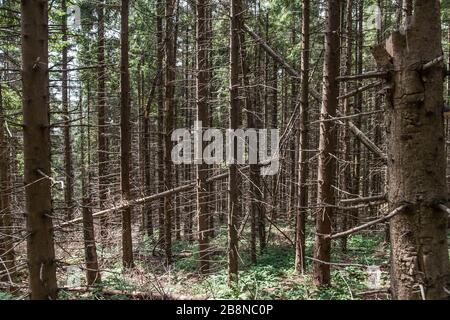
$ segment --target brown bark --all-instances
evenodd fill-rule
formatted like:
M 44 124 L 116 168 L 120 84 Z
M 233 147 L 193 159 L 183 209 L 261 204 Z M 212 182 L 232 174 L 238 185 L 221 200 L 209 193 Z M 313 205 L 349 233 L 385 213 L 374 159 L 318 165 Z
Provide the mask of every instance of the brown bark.
M 344 54 L 344 62 L 345 66 L 344 73 L 347 76 L 351 74 L 352 66 L 353 27 L 352 29 L 353 20 L 352 16 L 353 12 L 353 0 L 347 0 L 346 5 L 346 20 L 344 28 L 346 39 Z M 344 167 L 342 181 L 342 187 L 350 193 L 353 192 L 351 174 L 351 144 L 349 130 L 346 126 L 343 133 L 343 148 L 342 152 L 344 159 Z M 342 221 L 342 230 L 346 230 L 348 226 L 348 217 L 352 212 L 343 212 Z M 344 100 L 344 117 L 350 113 L 350 103 L 349 98 Z M 343 253 L 347 251 L 347 237 L 343 236 L 341 240 L 341 245 Z M 344 94 L 347 94 L 351 89 L 349 83 L 344 83 Z
M 319 149 L 318 184 L 318 203 L 322 205 L 327 205 L 318 212 L 316 219 L 316 232 L 314 254 L 314 258 L 320 261 L 330 262 L 331 241 L 320 235 L 331 233 L 331 228 L 334 210 L 331 206 L 335 205 L 335 193 L 333 187 L 335 185 L 336 171 L 336 162 L 335 158 L 336 150 L 336 129 L 334 124 L 329 122 L 322 122 L 320 126 Z M 337 99 L 339 92 L 337 78 L 339 74 L 340 48 L 339 36 L 340 18 L 340 0 L 327 0 L 327 18 L 325 36 L 325 41 L 324 72 L 323 77 L 324 91 L 321 112 L 321 120 L 325 119 L 329 117 L 335 117 L 338 103 Z M 330 285 L 330 265 L 315 261 L 313 270 L 314 274 L 314 283 L 317 285 Z
M 98 139 L 98 189 L 99 205 L 100 209 L 106 208 L 107 202 L 107 187 L 108 183 L 107 174 L 107 166 L 108 156 L 106 131 L 106 74 L 105 51 L 105 30 L 104 11 L 105 5 L 104 0 L 101 0 L 98 4 L 97 9 L 98 19 L 97 42 L 98 57 L 97 58 L 98 65 L 97 94 Z M 103 241 L 107 236 L 107 222 L 106 217 L 101 220 L 101 236 Z
M 84 247 L 86 271 L 86 279 L 88 285 L 93 285 L 101 282 L 101 276 L 99 268 L 96 246 L 94 225 L 92 213 L 90 208 L 92 204 L 90 192 L 90 184 L 91 178 L 89 169 L 90 163 L 90 128 L 89 124 L 90 114 L 90 87 L 88 83 L 87 106 L 87 115 L 88 119 L 87 134 L 87 140 L 88 161 L 85 160 L 85 149 L 84 144 L 85 138 L 83 122 L 83 112 L 82 95 L 80 95 L 80 106 L 81 136 L 80 147 L 81 167 L 82 211 L 83 231 Z
M 443 64 L 439 63 L 424 71 L 422 65 L 442 55 L 440 5 L 439 0 L 416 0 L 410 26 L 403 32 L 394 32 L 387 41 L 385 47 L 393 62 L 393 68 L 379 61 L 379 67 L 391 70 L 391 77 L 386 96 L 387 112 L 388 148 L 390 156 L 388 161 L 388 198 L 391 209 L 405 202 L 411 204 L 412 209 L 406 210 L 392 219 L 390 225 L 392 253 L 391 287 L 395 299 L 443 299 L 448 297 L 444 287 L 448 287 L 450 270 L 447 243 L 447 213 L 439 209 L 437 204 L 446 202 L 447 188 L 445 176 L 446 163 L 442 108 L 443 102 Z
M 248 207 L 250 219 L 250 257 L 252 263 L 256 264 L 257 260 L 257 219 L 260 214 L 262 196 L 260 188 L 261 183 L 260 178 L 260 170 L 258 165 L 250 164 L 249 181 L 249 189 L 250 197 Z M 253 129 L 257 128 L 257 121 L 255 118 L 255 101 L 254 97 L 255 95 L 250 86 L 250 70 L 248 61 L 249 57 L 245 40 L 245 34 L 240 31 L 240 41 L 241 45 L 240 50 L 240 60 L 242 68 L 242 77 L 245 93 L 245 106 L 247 122 L 247 126 L 249 129 Z M 242 231 L 246 222 L 244 221 L 241 228 Z M 241 24 L 244 21 L 240 20 Z
M 23 115 L 24 161 L 24 175 L 26 204 L 25 209 L 28 235 L 27 242 L 27 254 L 29 270 L 29 279 L 31 291 L 31 299 L 56 299 L 57 286 L 56 279 L 56 268 L 53 238 L 51 183 L 49 179 L 41 176 L 40 172 L 50 176 L 50 152 L 48 72 L 48 1 L 21 1 L 22 54 Z
M 309 105 L 309 94 L 310 44 L 310 0 L 302 0 L 302 41 L 301 64 L 301 70 L 302 76 L 300 98 L 299 141 L 299 155 L 298 166 L 299 164 L 298 177 L 299 184 L 298 191 L 298 207 L 296 215 L 296 241 L 295 268 L 298 273 L 303 273 L 306 264 L 305 255 L 305 234 L 306 212 L 305 208 L 308 206 L 308 192 L 307 181 L 309 174 L 308 154 L 307 151 L 309 148 L 309 134 L 307 125 L 308 121 Z
M 65 120 L 65 124 L 63 129 L 64 143 L 64 157 L 65 179 L 65 185 L 64 194 L 66 206 L 66 218 L 68 221 L 72 219 L 73 215 L 73 173 L 72 156 L 71 133 L 69 108 L 68 85 L 68 49 L 69 47 L 67 43 L 68 39 L 67 32 L 67 13 L 66 15 L 67 7 L 66 0 L 62 0 L 61 8 L 64 13 L 62 21 L 62 41 L 65 42 L 62 52 L 62 107 Z
M 165 72 L 163 71 L 164 49 L 164 35 L 163 28 L 164 6 L 162 0 L 157 0 L 156 9 L 157 14 L 156 18 L 157 40 L 157 64 L 161 69 L 159 76 L 158 82 L 157 103 L 157 165 L 158 187 L 158 192 L 162 192 L 165 190 L 164 181 L 164 106 L 164 76 Z M 158 205 L 158 222 L 159 226 L 158 230 L 159 234 L 159 239 L 164 239 L 164 199 L 160 198 Z
M 165 6 L 165 58 L 166 62 L 165 69 L 165 83 L 164 112 L 164 175 L 165 189 L 168 190 L 172 189 L 173 179 L 173 167 L 171 157 L 172 146 L 171 135 L 174 128 L 174 105 L 175 83 L 175 71 L 176 63 L 174 45 L 175 41 L 174 36 L 174 19 L 175 14 L 174 5 L 172 1 L 167 0 Z M 172 238 L 172 215 L 174 211 L 174 202 L 172 196 L 168 195 L 164 199 L 164 244 L 166 260 L 166 264 L 171 264 L 172 258 L 172 250 L 171 246 Z
M 129 0 L 122 0 L 121 11 L 121 124 L 121 137 L 120 141 L 121 145 L 121 184 L 122 200 L 126 201 L 130 200 L 130 152 L 131 146 L 130 121 L 130 90 L 129 67 L 129 49 L 128 32 Z M 123 266 L 126 268 L 132 268 L 134 264 L 133 261 L 131 211 L 131 207 L 126 207 L 122 213 L 122 252 Z
M 229 193 L 228 204 L 228 282 L 230 286 L 238 281 L 238 271 L 239 267 L 238 260 L 238 220 L 241 214 L 241 200 L 239 195 L 240 183 L 238 168 L 236 163 L 229 164 L 229 172 L 228 191 Z M 240 24 L 241 4 L 240 0 L 232 0 L 230 8 L 231 23 L 230 24 L 230 129 L 235 130 L 239 128 L 240 122 L 241 102 L 239 96 L 239 87 L 240 83 L 239 78 L 239 42 Z M 229 142 L 234 144 L 234 156 L 236 159 L 237 145 L 235 142 Z
M 209 4 L 209 0 L 199 0 L 197 3 L 197 58 L 197 82 L 196 89 L 197 111 L 197 121 L 202 122 L 202 134 L 207 126 L 209 121 L 208 116 L 208 63 L 207 17 L 207 11 Z M 207 205 L 208 195 L 207 178 L 209 166 L 201 160 L 201 164 L 197 164 L 197 205 L 198 227 L 198 235 L 200 262 L 200 271 L 203 275 L 209 272 L 209 234 L 208 229 L 210 225 L 210 218 L 211 214 Z M 201 152 L 203 152 L 205 145 L 202 138 L 201 148 Z

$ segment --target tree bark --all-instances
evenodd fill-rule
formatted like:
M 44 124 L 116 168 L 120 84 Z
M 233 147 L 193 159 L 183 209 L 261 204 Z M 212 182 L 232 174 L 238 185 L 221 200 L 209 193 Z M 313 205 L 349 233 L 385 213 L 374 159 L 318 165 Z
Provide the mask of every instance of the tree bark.
M 157 65 L 161 68 L 161 72 L 159 73 L 157 99 L 157 150 L 157 165 L 158 187 L 158 192 L 162 192 L 165 190 L 164 181 L 164 77 L 165 71 L 163 71 L 164 51 L 164 36 L 163 25 L 164 7 L 163 0 L 157 0 L 156 9 L 157 14 L 156 18 L 157 40 Z M 158 222 L 159 226 L 158 231 L 160 240 L 165 238 L 164 233 L 164 199 L 160 198 L 158 205 Z
M 101 276 L 99 268 L 96 246 L 94 224 L 92 213 L 90 208 L 92 204 L 90 192 L 90 183 L 91 179 L 89 169 L 90 163 L 90 87 L 88 83 L 87 106 L 87 115 L 88 119 L 87 126 L 87 142 L 88 160 L 85 159 L 85 149 L 84 145 L 86 137 L 84 133 L 83 118 L 83 110 L 82 95 L 80 95 L 80 109 L 81 133 L 80 146 L 81 168 L 81 175 L 82 209 L 83 231 L 84 246 L 87 284 L 89 285 L 93 285 L 101 282 Z
M 121 130 L 121 137 L 120 141 L 121 145 L 121 186 L 122 200 L 126 201 L 130 200 L 130 150 L 131 146 L 130 121 L 130 90 L 129 67 L 129 49 L 128 32 L 129 0 L 122 0 L 121 4 L 121 120 L 120 124 Z M 134 264 L 133 261 L 131 211 L 131 207 L 126 207 L 122 213 L 122 258 L 124 268 L 132 268 Z
M 55 255 L 53 239 L 53 227 L 52 218 L 53 212 L 51 194 L 51 183 L 49 179 L 42 176 L 39 172 L 50 175 L 50 143 L 48 73 L 48 1 L 21 1 L 22 52 L 23 117 L 24 159 L 24 175 L 26 204 L 25 211 L 28 232 L 27 243 L 27 253 L 31 294 L 31 300 L 56 299 L 57 288 Z
M 104 11 L 105 5 L 104 0 L 101 0 L 98 4 L 97 9 L 98 19 L 97 42 L 98 57 L 97 60 L 98 64 L 97 95 L 98 139 L 98 188 L 99 206 L 101 210 L 106 208 L 107 204 L 107 187 L 108 183 L 107 172 L 108 152 L 107 148 L 106 125 L 106 74 L 105 51 L 105 30 Z M 103 242 L 106 239 L 107 235 L 107 220 L 105 216 L 101 221 L 101 236 Z
M 319 149 L 318 184 L 318 203 L 322 205 L 327 205 L 317 214 L 316 221 L 316 232 L 314 252 L 314 258 L 318 260 L 314 262 L 314 283 L 317 285 L 330 285 L 330 265 L 318 261 L 330 262 L 330 257 L 331 245 L 330 240 L 323 237 L 322 235 L 331 233 L 331 229 L 334 210 L 331 206 L 335 205 L 335 192 L 333 188 L 336 178 L 336 162 L 335 158 L 336 150 L 336 134 L 335 124 L 328 122 L 322 122 L 320 126 Z M 325 48 L 323 81 L 324 87 L 323 99 L 321 111 L 321 119 L 323 120 L 329 117 L 335 117 L 338 103 L 337 99 L 339 92 L 337 78 L 339 74 L 340 50 L 339 34 L 340 20 L 340 0 L 327 0 L 327 17 L 325 37 Z
M 164 175 L 165 189 L 168 190 L 172 189 L 173 179 L 173 169 L 171 157 L 172 146 L 171 135 L 174 128 L 174 105 L 175 83 L 175 72 L 176 64 L 174 44 L 175 43 L 174 34 L 174 13 L 175 13 L 173 1 L 166 0 L 165 9 L 165 57 L 166 61 L 165 70 L 165 90 L 164 113 Z M 172 215 L 174 212 L 174 202 L 171 194 L 164 198 L 164 244 L 166 260 L 167 265 L 171 264 L 172 258 L 172 250 L 171 246 L 172 236 Z
M 69 222 L 73 217 L 73 173 L 72 156 L 71 133 L 69 107 L 68 84 L 68 49 L 69 47 L 67 43 L 68 39 L 67 32 L 67 5 L 66 0 L 62 0 L 62 4 L 61 7 L 64 14 L 62 21 L 62 41 L 64 42 L 64 46 L 62 52 L 62 106 L 65 122 L 63 131 L 64 139 L 64 157 L 65 179 L 65 187 L 64 194 L 66 206 L 66 218 Z
M 402 203 L 410 203 L 413 209 L 406 210 L 392 219 L 390 225 L 392 251 L 391 280 L 392 291 L 395 299 L 447 299 L 450 272 L 447 242 L 447 213 L 439 210 L 437 204 L 447 202 L 447 188 L 445 174 L 446 165 L 442 107 L 443 103 L 443 64 L 439 63 L 426 70 L 422 68 L 424 64 L 442 55 L 440 5 L 439 0 L 416 0 L 410 26 L 401 32 L 394 32 L 385 44 L 380 45 L 392 57 L 393 67 L 378 61 L 380 67 L 392 70 L 386 97 L 387 112 L 388 148 L 390 156 L 388 160 L 388 195 L 389 205 L 392 209 Z
M 208 114 L 208 75 L 209 61 L 208 62 L 207 14 L 208 6 L 210 5 L 208 0 L 198 0 L 197 3 L 197 60 L 197 83 L 196 87 L 197 113 L 197 121 L 202 123 L 202 134 L 209 123 Z M 201 164 L 197 164 L 197 205 L 198 227 L 198 235 L 200 262 L 200 271 L 203 275 L 209 272 L 209 234 L 210 218 L 211 214 L 208 209 L 208 194 L 207 179 L 209 166 L 201 159 Z M 205 145 L 202 138 L 201 147 L 201 152 L 203 152 Z M 197 155 L 194 156 L 197 160 Z
M 300 98 L 299 141 L 299 158 L 298 163 L 299 167 L 298 178 L 299 182 L 298 191 L 298 205 L 296 219 L 296 241 L 295 268 L 298 273 L 303 273 L 306 264 L 305 255 L 305 237 L 306 211 L 305 209 L 308 205 L 308 190 L 307 181 L 309 174 L 308 152 L 309 146 L 308 116 L 309 112 L 309 94 L 310 44 L 310 0 L 302 0 L 302 41 L 301 64 L 301 72 L 302 76 Z
M 228 282 L 229 286 L 238 281 L 238 271 L 239 267 L 238 258 L 238 220 L 241 214 L 241 200 L 239 195 L 240 183 L 238 168 L 235 162 L 229 165 L 229 173 L 228 190 L 229 194 L 228 205 Z M 240 126 L 240 122 L 241 102 L 239 96 L 239 46 L 240 20 L 241 10 L 241 4 L 240 0 L 231 0 L 230 13 L 231 18 L 230 29 L 230 130 L 237 130 Z M 233 140 L 234 150 L 234 157 L 236 160 L 237 144 Z

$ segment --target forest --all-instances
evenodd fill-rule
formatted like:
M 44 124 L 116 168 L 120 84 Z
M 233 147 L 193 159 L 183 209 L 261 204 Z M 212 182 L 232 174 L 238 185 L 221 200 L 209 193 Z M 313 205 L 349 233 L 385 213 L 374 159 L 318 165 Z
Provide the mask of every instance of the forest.
M 0 300 L 450 300 L 450 169 L 450 0 L 0 0 Z

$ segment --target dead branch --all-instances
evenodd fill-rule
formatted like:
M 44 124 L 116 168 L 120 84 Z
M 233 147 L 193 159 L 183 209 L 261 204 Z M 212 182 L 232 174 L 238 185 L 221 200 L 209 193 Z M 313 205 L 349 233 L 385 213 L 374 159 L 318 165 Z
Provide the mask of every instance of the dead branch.
M 124 201 L 121 203 L 111 208 L 100 211 L 91 215 L 95 218 L 100 217 L 115 211 L 120 211 L 129 207 L 146 203 L 150 202 L 169 196 L 179 193 L 183 192 L 188 191 L 196 187 L 196 182 L 191 182 L 191 183 L 168 190 L 160 193 L 145 197 L 128 201 Z M 223 174 L 212 177 L 207 180 L 207 183 L 211 183 L 215 181 L 222 180 L 228 178 L 228 173 Z M 63 223 L 59 226 L 60 228 L 68 226 L 77 223 L 82 222 L 83 218 L 81 217 Z
M 378 201 L 386 201 L 386 195 L 375 195 L 377 196 L 372 196 L 363 198 L 345 199 L 341 200 L 340 203 L 343 204 L 347 204 L 364 203 Z
M 336 78 L 336 80 L 341 81 L 350 81 L 367 79 L 372 78 L 385 78 L 388 74 L 388 72 L 384 71 L 371 71 L 369 72 L 357 75 L 341 76 Z
M 297 79 L 301 79 L 300 73 L 293 68 L 283 57 L 274 50 L 260 37 L 254 32 L 245 24 L 242 27 L 243 31 L 247 32 L 270 56 L 284 68 L 288 74 Z M 348 121 L 349 128 L 362 143 L 364 145 L 370 150 L 379 156 L 383 159 L 387 159 L 386 155 L 382 151 L 360 130 L 350 121 Z M 318 102 L 322 102 L 322 98 L 320 93 L 312 86 L 309 87 L 309 92 L 313 98 L 317 100 Z M 341 113 L 339 116 L 343 116 Z
M 60 291 L 86 293 L 92 292 L 98 289 L 100 294 L 108 296 L 123 295 L 129 298 L 139 300 L 184 300 L 199 301 L 209 299 L 205 296 L 188 296 L 173 294 L 163 294 L 151 292 L 147 292 L 131 291 L 112 289 L 108 288 L 84 287 L 62 287 L 57 289 Z
M 444 56 L 440 56 L 440 57 L 434 59 L 427 63 L 422 66 L 422 71 L 428 70 L 429 69 L 442 62 L 444 58 Z
M 382 223 L 389 220 L 404 210 L 409 206 L 407 205 L 402 205 L 394 210 L 390 213 L 380 218 L 367 223 L 362 225 L 337 234 L 325 236 L 328 238 L 332 240 L 350 235 L 357 232 L 368 228 L 379 223 Z

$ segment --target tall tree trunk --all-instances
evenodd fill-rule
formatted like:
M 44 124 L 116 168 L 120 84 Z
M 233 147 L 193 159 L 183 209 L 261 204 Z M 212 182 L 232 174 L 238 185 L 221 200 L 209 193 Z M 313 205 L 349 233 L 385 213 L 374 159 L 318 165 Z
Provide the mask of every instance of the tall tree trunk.
M 98 18 L 97 44 L 98 56 L 98 72 L 97 99 L 98 135 L 98 188 L 99 206 L 101 210 L 106 209 L 107 203 L 107 186 L 108 182 L 107 175 L 107 166 L 108 156 L 106 131 L 106 75 L 105 52 L 105 30 L 104 11 L 105 5 L 104 0 L 101 0 L 98 4 L 97 10 Z M 102 217 L 100 221 L 101 234 L 102 240 L 105 240 L 107 236 L 107 221 L 106 217 Z
M 352 57 L 353 35 L 353 30 L 352 26 L 353 22 L 353 0 L 347 0 L 346 5 L 346 11 L 345 34 L 346 39 L 344 60 L 345 67 L 343 75 L 347 76 L 351 75 L 352 67 Z M 355 189 L 352 188 L 351 165 L 351 149 L 350 130 L 345 126 L 343 134 L 343 148 L 342 152 L 344 159 L 344 165 L 342 181 L 342 188 L 349 191 L 349 195 Z M 344 211 L 342 218 L 342 229 L 344 230 L 348 229 L 348 216 L 352 211 Z M 344 115 L 348 115 L 350 112 L 350 98 L 346 98 L 344 101 Z M 341 246 L 344 253 L 347 251 L 347 236 L 341 238 Z M 346 94 L 351 90 L 349 83 L 345 83 L 343 92 Z
M 131 146 L 130 121 L 130 90 L 129 67 L 129 43 L 128 38 L 129 0 L 122 0 L 121 4 L 121 121 L 120 125 L 121 129 L 121 183 L 122 201 L 130 201 L 130 152 Z M 126 268 L 133 268 L 132 232 L 131 213 L 131 207 L 128 207 L 122 211 L 122 240 L 123 266 Z
M 335 183 L 336 169 L 336 162 L 335 158 L 336 150 L 336 131 L 334 123 L 328 121 L 320 123 L 319 151 L 318 182 L 318 202 L 322 208 L 317 214 L 316 221 L 316 232 L 314 254 L 314 281 L 316 285 L 330 285 L 330 265 L 326 263 L 330 261 L 331 244 L 329 239 L 323 236 L 331 233 L 331 228 L 334 210 L 331 206 L 335 205 L 335 193 L 333 187 Z M 336 79 L 339 75 L 340 49 L 339 35 L 340 19 L 340 0 L 327 0 L 327 17 L 325 37 L 325 44 L 324 69 L 323 82 L 324 86 L 323 101 L 321 111 L 321 121 L 336 116 L 338 89 L 338 83 Z
M 203 133 L 209 122 L 208 115 L 208 69 L 209 67 L 207 45 L 208 47 L 207 22 L 207 12 L 209 4 L 209 0 L 197 0 L 197 7 L 197 71 L 196 99 L 197 101 L 197 121 L 202 123 L 202 127 L 198 128 Z M 199 254 L 200 256 L 200 272 L 205 275 L 209 270 L 209 234 L 208 229 L 210 225 L 210 215 L 208 202 L 208 187 L 206 182 L 208 174 L 209 166 L 205 164 L 201 159 L 201 164 L 197 164 L 197 205 L 198 227 Z M 202 138 L 200 152 L 203 153 L 205 145 Z M 196 159 L 200 155 L 195 155 Z
M 447 235 L 448 214 L 438 209 L 436 205 L 447 202 L 447 189 L 445 173 L 446 166 L 442 108 L 443 102 L 443 65 L 440 61 L 424 71 L 423 64 L 442 56 L 440 5 L 439 0 L 416 0 L 411 23 L 404 32 L 394 32 L 386 43 L 386 52 L 392 58 L 393 66 L 387 65 L 378 59 L 379 66 L 390 69 L 391 75 L 389 89 L 386 94 L 389 161 L 388 166 L 389 177 L 388 198 L 390 208 L 394 209 L 407 202 L 410 207 L 394 217 L 390 224 L 392 252 L 391 281 L 393 296 L 397 299 L 447 299 L 450 274 Z M 384 43 L 377 48 L 383 50 Z
M 65 118 L 64 133 L 64 157 L 65 179 L 65 187 L 64 194 L 66 206 L 66 218 L 68 221 L 72 219 L 73 215 L 73 179 L 72 156 L 71 134 L 70 121 L 68 87 L 68 49 L 69 47 L 67 43 L 68 39 L 67 32 L 67 7 L 66 0 L 62 0 L 62 4 L 61 7 L 64 14 L 62 21 L 62 41 L 64 42 L 64 46 L 62 52 L 62 104 L 63 114 Z
M 252 263 L 256 264 L 257 260 L 257 224 L 257 216 L 258 218 L 261 203 L 260 184 L 260 170 L 258 164 L 250 164 L 249 183 L 249 207 L 248 207 L 250 219 L 250 257 Z M 247 122 L 247 127 L 250 129 L 256 129 L 255 110 L 255 94 L 250 86 L 250 72 L 249 61 L 250 61 L 245 40 L 245 34 L 240 31 L 240 57 L 244 90 L 245 90 L 245 106 Z M 241 18 L 238 22 L 242 25 L 244 22 Z
M 238 260 L 238 220 L 241 214 L 240 183 L 239 174 L 236 162 L 235 160 L 229 167 L 229 172 L 228 191 L 229 193 L 228 206 L 228 281 L 229 285 L 238 281 L 238 271 L 239 267 Z M 239 95 L 239 87 L 240 83 L 239 78 L 239 40 L 240 26 L 241 4 L 240 0 L 231 0 L 231 4 L 230 43 L 230 130 L 237 130 L 240 126 L 240 121 L 241 103 Z M 231 142 L 234 152 L 234 160 L 236 159 L 237 147 L 237 142 L 235 138 Z
M 80 95 L 80 136 L 81 134 L 80 143 L 81 171 L 81 182 L 82 202 L 83 232 L 86 272 L 87 285 L 93 285 L 101 282 L 101 276 L 99 268 L 96 246 L 94 224 L 92 213 L 90 207 L 92 206 L 90 192 L 90 186 L 91 176 L 89 168 L 91 163 L 90 158 L 90 86 L 88 83 L 87 94 L 87 144 L 88 158 L 86 162 L 85 155 L 85 149 L 84 144 L 86 138 L 84 132 L 82 95 Z
M 165 90 L 164 113 L 165 119 L 164 124 L 164 172 L 165 190 L 171 190 L 173 182 L 173 169 L 171 157 L 172 146 L 171 135 L 174 128 L 174 104 L 175 82 L 175 75 L 176 61 L 174 47 L 175 40 L 174 37 L 174 5 L 172 0 L 166 0 L 165 9 L 165 57 L 166 61 L 165 70 Z M 166 263 L 171 265 L 172 255 L 171 241 L 172 227 L 172 215 L 174 211 L 174 202 L 172 196 L 166 196 L 164 199 L 164 221 L 165 249 Z
M 309 174 L 308 152 L 309 146 L 309 134 L 307 125 L 309 112 L 309 86 L 310 52 L 310 0 L 302 0 L 302 41 L 301 64 L 301 73 L 302 77 L 300 99 L 299 140 L 300 144 L 299 151 L 299 171 L 298 202 L 298 206 L 296 218 L 296 243 L 295 268 L 297 272 L 303 273 L 306 265 L 305 256 L 305 235 L 306 213 L 306 208 L 308 205 L 308 192 L 307 181 Z
M 50 160 L 50 141 L 48 75 L 48 1 L 21 1 L 22 54 L 23 115 L 24 125 L 23 129 L 24 149 L 24 172 L 26 204 L 25 211 L 28 232 L 27 243 L 27 253 L 31 294 L 31 299 L 56 299 L 57 288 L 55 255 L 53 239 L 53 229 L 52 216 L 53 212 L 51 194 L 51 180 L 42 175 L 51 175 Z
M 159 74 L 158 84 L 157 101 L 157 166 L 158 186 L 158 192 L 162 192 L 165 190 L 164 179 L 164 100 L 164 76 L 165 72 L 163 71 L 164 51 L 164 36 L 163 27 L 164 5 L 163 0 L 157 0 L 156 9 L 157 14 L 156 18 L 157 38 L 157 65 L 160 70 L 158 70 Z M 164 232 L 164 200 L 162 197 L 158 202 L 158 222 L 159 226 L 158 230 L 159 234 L 159 241 L 165 239 Z
M 147 105 L 143 113 L 143 134 L 143 150 L 142 148 L 143 155 L 143 169 L 144 195 L 149 196 L 151 192 L 151 168 L 150 141 L 150 111 L 151 105 Z M 145 219 L 145 230 L 148 236 L 153 236 L 153 216 L 151 204 L 145 204 L 143 207 L 143 215 Z M 145 108 L 143 103 L 141 108 Z

